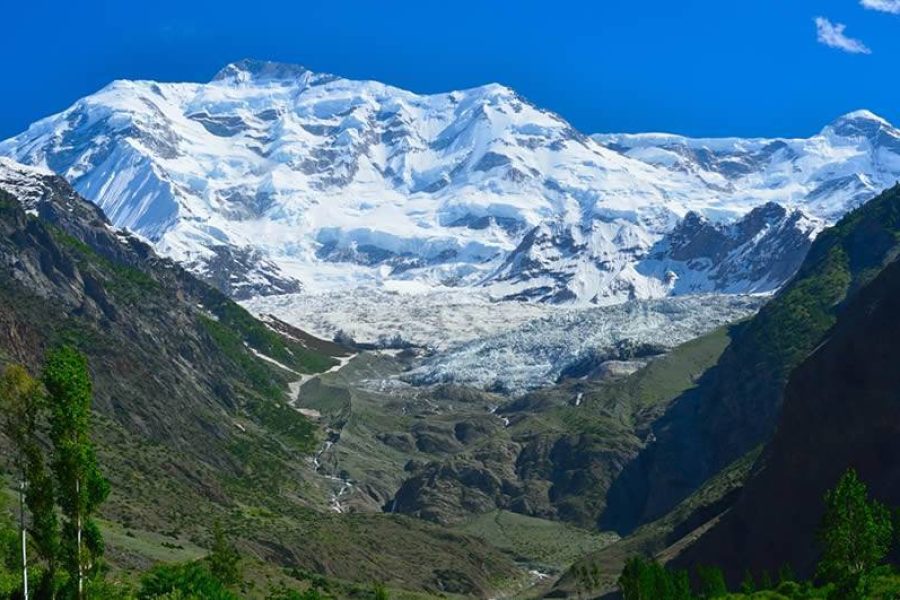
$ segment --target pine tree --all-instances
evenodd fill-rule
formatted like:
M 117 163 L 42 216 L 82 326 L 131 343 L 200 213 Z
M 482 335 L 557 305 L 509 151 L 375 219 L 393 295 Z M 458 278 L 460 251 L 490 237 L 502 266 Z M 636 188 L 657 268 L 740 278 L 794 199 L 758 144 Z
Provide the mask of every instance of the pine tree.
M 825 494 L 826 511 L 823 517 L 820 535 L 823 550 L 817 573 L 825 580 L 835 584 L 837 597 L 852 599 L 866 597 L 871 573 L 884 559 L 889 551 L 893 538 L 893 527 L 890 512 L 880 502 L 868 500 L 868 488 L 859 478 L 855 470 L 849 469 L 834 488 Z
M 693 598 L 689 573 L 685 570 L 679 570 L 674 572 L 672 576 L 673 586 L 672 600 L 692 600 Z
M 643 600 L 642 589 L 642 576 L 644 575 L 645 563 L 644 559 L 640 557 L 633 557 L 627 561 L 618 581 L 618 585 L 623 596 L 624 600 Z
M 218 520 L 214 525 L 213 538 L 213 543 L 208 560 L 210 572 L 220 581 L 226 585 L 236 585 L 240 580 L 240 574 L 239 565 L 240 555 L 227 538 Z
M 641 557 L 634 557 L 628 560 L 619 579 L 619 587 L 625 600 L 691 600 L 693 597 L 691 592 L 690 579 L 686 571 L 671 571 L 654 560 L 647 560 Z
M 723 574 L 720 568 L 707 566 L 697 566 L 697 573 L 700 584 L 700 597 L 706 599 L 722 597 L 728 593 Z
M 740 589 L 741 593 L 748 595 L 753 594 L 756 590 L 756 584 L 752 574 L 750 570 L 746 570 L 744 576 Z
M 53 469 L 59 494 L 58 500 L 65 520 L 63 530 L 63 560 L 75 589 L 70 591 L 80 600 L 84 598 L 85 578 L 95 572 L 103 552 L 103 542 L 99 530 L 91 516 L 109 494 L 109 485 L 99 471 L 94 447 L 90 438 L 92 387 L 85 357 L 72 347 L 62 347 L 48 354 L 44 367 L 43 380 L 48 394 L 50 437 L 54 447 Z
M 784 583 L 793 582 L 797 581 L 794 571 L 790 564 L 786 563 L 781 568 L 779 571 L 779 585 Z

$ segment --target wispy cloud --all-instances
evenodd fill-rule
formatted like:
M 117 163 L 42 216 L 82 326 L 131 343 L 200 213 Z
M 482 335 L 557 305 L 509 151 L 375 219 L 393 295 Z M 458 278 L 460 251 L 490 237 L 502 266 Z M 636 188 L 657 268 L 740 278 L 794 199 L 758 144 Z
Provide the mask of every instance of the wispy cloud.
M 833 23 L 826 18 L 817 16 L 814 20 L 817 28 L 817 38 L 819 42 L 829 47 L 836 48 L 849 53 L 862 54 L 870 54 L 871 50 L 860 40 L 849 37 L 844 33 L 847 25 L 840 23 Z M 863 0 L 866 1 L 878 1 L 876 0 Z
M 900 0 L 860 0 L 861 5 L 867 9 L 900 15 Z

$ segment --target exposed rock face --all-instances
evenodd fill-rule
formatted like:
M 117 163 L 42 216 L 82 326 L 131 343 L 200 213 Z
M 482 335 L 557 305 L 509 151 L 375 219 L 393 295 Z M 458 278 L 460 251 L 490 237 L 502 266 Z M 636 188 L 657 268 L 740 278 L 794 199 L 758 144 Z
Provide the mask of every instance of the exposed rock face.
M 410 465 L 410 477 L 406 479 L 391 503 L 392 510 L 436 522 L 447 524 L 460 521 L 472 514 L 478 514 L 494 510 L 498 507 L 508 507 L 512 501 L 512 497 L 521 494 L 513 468 L 515 461 L 516 449 L 502 444 L 492 444 L 471 454 L 441 462 L 437 461 L 419 465 Z
M 614 442 L 604 443 L 598 436 L 584 435 L 549 434 L 499 439 L 448 459 L 409 465 L 410 475 L 403 483 L 389 506 L 394 511 L 445 524 L 458 522 L 472 515 L 491 511 L 499 508 L 533 516 L 570 521 L 586 527 L 592 527 L 603 507 L 603 492 L 624 463 L 636 454 L 640 443 L 626 435 Z
M 653 264 L 654 269 L 664 268 L 678 279 L 673 286 L 677 294 L 699 291 L 730 292 L 736 290 L 763 292 L 776 290 L 796 272 L 805 257 L 813 239 L 823 225 L 798 210 L 790 211 L 775 203 L 768 203 L 753 210 L 737 222 L 726 225 L 712 223 L 696 213 L 689 213 L 679 225 L 650 252 L 646 265 L 638 265 L 638 271 Z M 702 272 L 703 276 L 699 284 L 694 281 Z
M 556 221 L 539 225 L 529 232 L 496 272 L 488 278 L 488 286 L 504 283 L 517 290 L 504 298 L 562 303 L 578 299 L 601 303 L 624 299 L 706 293 L 757 293 L 775 291 L 796 272 L 823 223 L 799 210 L 788 210 L 774 202 L 754 209 L 739 220 L 727 224 L 715 223 L 695 212 L 690 212 L 671 231 L 653 244 L 639 230 L 620 224 L 594 220 L 589 226 L 566 224 Z
M 722 564 L 732 581 L 738 581 L 745 570 L 774 572 L 789 563 L 803 576 L 812 574 L 818 555 L 816 534 L 822 514 L 824 492 L 834 486 L 847 467 L 856 469 L 874 497 L 891 506 L 900 505 L 900 371 L 895 367 L 900 345 L 900 263 L 893 262 L 849 304 L 825 342 L 791 375 L 777 432 L 760 462 L 761 467 L 747 484 L 734 508 L 711 530 L 677 559 L 678 564 Z
M 275 264 L 263 257 L 259 250 L 252 247 L 241 248 L 223 245 L 209 247 L 212 253 L 204 262 L 204 277 L 209 283 L 236 300 L 243 300 L 263 294 L 284 294 L 300 292 L 302 288 L 299 282 L 283 275 Z
M 409 463 L 394 498 L 385 504 L 386 509 L 444 523 L 455 523 L 475 513 L 504 509 L 538 517 L 564 520 L 593 529 L 607 506 L 607 492 L 625 468 L 653 443 L 652 427 L 670 403 L 696 384 L 696 376 L 711 366 L 727 345 L 728 337 L 721 329 L 660 355 L 653 346 L 641 345 L 620 348 L 620 352 L 645 357 L 644 367 L 635 372 L 599 377 L 574 374 L 577 378 L 524 395 L 499 407 L 488 405 L 489 414 L 435 426 L 416 423 L 404 439 L 411 442 L 428 430 L 432 453 Z M 396 444 L 400 434 L 382 438 L 384 444 Z M 600 370 L 591 365 L 584 365 L 589 372 Z M 454 412 L 440 411 L 444 420 Z M 488 395 L 489 401 L 496 402 L 498 397 Z

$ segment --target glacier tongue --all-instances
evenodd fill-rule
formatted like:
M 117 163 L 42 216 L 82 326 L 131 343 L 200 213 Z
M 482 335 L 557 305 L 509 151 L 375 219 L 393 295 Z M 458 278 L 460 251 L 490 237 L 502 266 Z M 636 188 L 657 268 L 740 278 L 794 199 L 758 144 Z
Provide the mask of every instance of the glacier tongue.
M 610 363 L 645 360 L 723 325 L 751 315 L 762 305 L 761 296 L 711 295 L 624 302 L 614 306 L 563 309 L 518 325 L 502 332 L 472 340 L 426 359 L 423 364 L 402 376 L 414 384 L 452 383 L 469 385 L 515 395 L 550 384 L 565 375 L 580 376 Z
M 238 299 L 270 294 L 330 292 L 361 286 L 386 289 L 443 290 L 452 287 L 477 287 L 496 299 L 608 303 L 686 293 L 771 291 L 787 280 L 817 230 L 900 177 L 900 133 L 884 120 L 863 110 L 841 117 L 812 138 L 797 140 L 728 139 L 696 140 L 665 134 L 583 136 L 557 115 L 532 105 L 509 88 L 495 84 L 442 94 L 420 95 L 372 81 L 353 81 L 291 65 L 243 60 L 225 67 L 208 83 L 115 82 L 0 144 L 0 155 L 58 172 L 109 215 L 114 224 L 130 229 Z M 768 217 L 753 212 L 768 203 L 782 205 Z

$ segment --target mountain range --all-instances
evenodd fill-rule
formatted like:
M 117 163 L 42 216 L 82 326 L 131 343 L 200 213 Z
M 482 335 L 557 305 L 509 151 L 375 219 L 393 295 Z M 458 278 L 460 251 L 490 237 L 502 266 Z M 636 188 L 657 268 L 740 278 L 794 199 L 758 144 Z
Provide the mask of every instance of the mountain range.
M 900 178 L 900 131 L 871 112 L 858 111 L 839 118 L 808 139 L 692 139 L 668 134 L 583 135 L 559 116 L 531 104 L 513 90 L 496 84 L 435 95 L 420 95 L 373 81 L 354 81 L 285 64 L 245 60 L 225 66 L 208 84 L 119 80 L 0 144 L 0 154 L 59 173 L 108 214 L 116 226 L 127 228 L 233 297 L 375 286 L 406 290 L 478 287 L 494 298 L 607 304 L 629 299 L 703 292 L 771 292 L 795 272 L 813 237 L 827 224 Z

